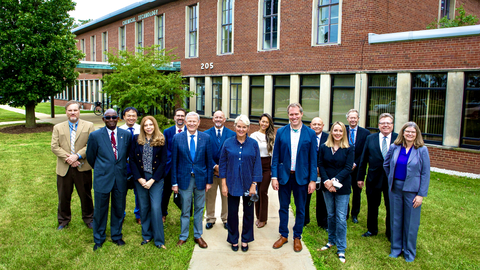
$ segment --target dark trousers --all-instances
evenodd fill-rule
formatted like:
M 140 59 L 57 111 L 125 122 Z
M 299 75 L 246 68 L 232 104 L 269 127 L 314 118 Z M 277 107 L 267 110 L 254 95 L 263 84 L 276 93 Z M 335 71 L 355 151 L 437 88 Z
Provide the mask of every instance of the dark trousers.
M 64 177 L 57 175 L 57 189 L 59 201 L 57 215 L 59 225 L 66 226 L 71 220 L 71 199 L 74 186 L 80 199 L 82 212 L 82 218 L 85 223 L 91 223 L 93 220 L 93 212 L 94 214 L 93 202 L 91 193 L 92 187 L 92 170 L 81 172 L 76 168 L 70 167 Z
M 227 218 L 228 228 L 228 234 L 227 241 L 231 244 L 238 244 L 239 234 L 239 217 L 238 217 L 240 198 L 241 196 L 233 196 L 229 194 L 227 199 L 228 207 L 228 214 Z M 254 221 L 254 206 L 253 202 L 250 202 L 250 196 L 242 196 L 243 205 L 243 213 L 242 236 L 241 241 L 244 243 L 248 243 L 254 241 L 254 231 L 253 227 Z
M 259 200 L 255 204 L 255 211 L 257 219 L 261 222 L 266 222 L 268 218 L 268 191 L 271 180 L 271 157 L 261 157 L 262 165 L 262 176 L 263 174 L 262 182 L 258 182 L 258 190 Z
M 296 180 L 294 173 L 290 175 L 288 182 L 284 185 L 279 184 L 279 200 L 280 206 L 279 213 L 280 223 L 279 228 L 279 232 L 283 237 L 288 238 L 288 232 L 289 209 L 291 198 L 292 191 L 293 193 L 296 210 L 295 224 L 293 228 L 293 234 L 294 238 L 301 238 L 303 230 L 305 217 L 305 209 L 306 201 L 308 190 L 308 184 L 303 185 L 299 185 Z
M 172 193 L 171 174 L 171 170 L 164 178 L 164 185 L 163 189 L 161 207 L 163 217 L 168 215 L 168 207 L 170 199 Z
M 108 212 L 110 197 L 111 195 L 111 218 L 110 222 L 111 228 L 111 239 L 115 241 L 122 239 L 122 227 L 123 215 L 125 210 L 126 198 L 126 192 L 122 192 L 118 189 L 115 183 L 111 193 L 102 193 L 94 191 L 95 200 L 94 203 L 93 230 L 94 242 L 97 244 L 101 244 L 105 241 L 106 237 L 106 229 L 108 216 Z
M 318 189 L 315 191 L 316 195 L 316 216 L 318 228 L 319 227 L 326 229 L 328 228 L 328 214 L 324 198 L 323 193 L 321 189 L 319 191 Z
M 386 231 L 386 236 L 390 239 L 391 232 L 390 221 L 390 213 L 388 189 L 388 185 L 385 180 L 382 189 L 373 189 L 368 191 L 367 194 L 368 211 L 367 216 L 367 229 L 373 234 L 378 234 L 378 217 L 379 207 L 381 203 L 382 193 L 383 191 L 384 203 L 386 210 L 386 217 L 385 221 Z
M 351 194 L 352 200 L 352 204 L 351 215 L 357 217 L 360 211 L 361 201 L 361 195 L 362 189 L 359 188 L 357 182 L 358 168 L 358 164 L 354 171 L 352 171 L 351 176 L 352 196 Z M 348 206 L 347 217 L 347 219 L 349 218 L 350 208 L 350 203 Z

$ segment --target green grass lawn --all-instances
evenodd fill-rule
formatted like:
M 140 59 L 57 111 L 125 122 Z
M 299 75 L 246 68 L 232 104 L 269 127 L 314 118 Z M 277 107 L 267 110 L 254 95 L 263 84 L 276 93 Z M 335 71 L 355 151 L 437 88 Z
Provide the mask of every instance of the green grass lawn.
M 40 103 L 35 107 L 35 111 L 41 113 L 47 114 L 51 114 L 51 103 L 49 102 L 42 102 L 44 103 Z M 65 113 L 65 107 L 63 106 L 55 106 L 57 105 L 54 106 L 55 110 L 55 114 L 59 114 L 64 115 Z M 93 113 L 93 111 L 91 110 L 81 110 L 81 113 Z M 19 108 L 22 109 L 26 109 L 23 107 Z
M 25 120 L 25 115 L 23 114 L 7 110 L 1 109 L 0 110 L 0 122 L 4 122 L 19 121 Z

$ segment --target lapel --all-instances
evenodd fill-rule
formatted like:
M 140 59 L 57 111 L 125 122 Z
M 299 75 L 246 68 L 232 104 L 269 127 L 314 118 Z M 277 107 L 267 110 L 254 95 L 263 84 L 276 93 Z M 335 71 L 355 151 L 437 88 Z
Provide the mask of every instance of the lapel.
M 117 127 L 117 158 L 118 156 L 117 162 L 126 150 L 125 143 L 125 139 L 124 134 L 121 134 L 120 128 Z M 126 132 L 131 132 L 129 131 L 128 131 Z
M 382 157 L 382 159 L 384 159 L 382 153 L 379 142 L 381 133 L 379 132 L 380 133 L 376 133 L 372 143 L 374 143 L 374 149 L 377 154 L 378 155 Z
M 71 144 L 70 137 L 70 132 L 69 121 L 67 120 L 61 129 L 61 130 L 65 135 L 69 148 Z
M 287 145 L 288 145 L 287 149 L 288 153 L 290 156 L 291 159 L 291 128 L 290 124 L 288 124 L 285 129 L 285 133 L 287 134 L 285 134 L 287 141 Z
M 115 156 L 113 151 L 112 144 L 109 138 L 109 134 L 106 127 L 104 127 L 101 133 L 101 135 L 103 142 L 103 143 L 108 147 L 106 148 L 111 150 L 106 152 L 108 152 L 108 154 L 112 160 L 115 160 Z M 119 137 L 117 133 L 117 152 L 118 150 L 118 137 Z
M 196 148 L 195 155 L 195 160 L 193 161 L 197 161 L 200 155 L 199 156 L 199 151 L 205 142 L 204 141 L 202 136 L 201 136 L 199 131 L 197 131 L 197 137 L 198 135 Z
M 416 149 L 412 146 L 413 147 L 409 150 L 412 151 L 410 154 L 407 164 L 409 164 L 415 157 L 416 159 L 416 155 L 418 155 L 418 149 Z
M 219 146 L 223 145 L 223 144 L 226 139 L 227 128 L 224 126 L 222 134 L 220 139 L 220 143 Z
M 80 134 L 84 127 L 85 126 L 83 121 L 79 120 L 77 127 L 75 141 L 75 143 L 78 139 Z
M 300 136 L 297 147 L 297 157 L 299 156 L 300 150 L 301 147 L 300 147 L 302 143 L 305 139 L 307 135 L 306 132 L 307 134 L 306 126 L 302 124 L 302 126 L 300 130 L 301 131 Z M 315 138 L 315 143 L 317 142 Z
M 183 132 L 178 135 L 179 136 L 183 136 L 186 143 L 180 144 L 181 146 L 184 150 L 189 160 L 193 163 L 193 161 L 190 154 L 188 142 L 190 138 L 189 137 L 190 133 L 189 132 L 184 130 Z M 197 143 L 198 145 L 198 142 Z
M 401 148 L 401 146 L 399 145 L 392 145 L 389 147 L 394 147 L 393 160 L 395 165 L 397 162 L 397 161 Z

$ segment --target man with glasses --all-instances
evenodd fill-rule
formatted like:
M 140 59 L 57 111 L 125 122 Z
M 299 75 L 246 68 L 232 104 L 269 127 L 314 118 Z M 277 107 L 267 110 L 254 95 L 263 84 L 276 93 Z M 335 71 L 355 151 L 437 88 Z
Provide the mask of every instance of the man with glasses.
M 384 201 L 386 209 L 386 218 L 385 222 L 386 228 L 386 235 L 389 240 L 391 235 L 390 226 L 390 215 L 387 177 L 383 168 L 384 158 L 391 144 L 397 139 L 398 134 L 393 132 L 393 124 L 394 120 L 393 116 L 388 113 L 384 113 L 380 115 L 378 125 L 380 132 L 372 134 L 367 137 L 360 164 L 359 165 L 357 183 L 359 188 L 363 188 L 367 165 L 368 163 L 368 173 L 366 181 L 366 191 L 368 208 L 367 219 L 367 227 L 368 231 L 361 236 L 366 237 L 370 237 L 378 234 L 378 211 L 381 201 L 382 191 L 384 197 Z M 355 182 L 352 179 L 352 184 Z

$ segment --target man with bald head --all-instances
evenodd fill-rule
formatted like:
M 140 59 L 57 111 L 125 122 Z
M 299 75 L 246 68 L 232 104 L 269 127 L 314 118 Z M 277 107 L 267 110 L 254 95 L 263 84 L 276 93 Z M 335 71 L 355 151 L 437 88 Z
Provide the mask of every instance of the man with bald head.
M 122 224 L 125 207 L 125 203 L 127 191 L 127 169 L 126 167 L 129 147 L 131 142 L 131 136 L 130 132 L 116 127 L 119 119 L 116 111 L 112 109 L 108 109 L 105 113 L 102 119 L 105 123 L 105 127 L 91 133 L 88 139 L 86 153 L 88 163 L 94 168 L 94 181 L 93 183 L 94 193 L 93 235 L 95 244 L 93 248 L 94 251 L 101 247 L 105 241 L 106 237 L 106 229 L 108 214 L 109 202 L 111 196 L 111 238 L 114 243 L 119 246 L 126 245 L 122 238 Z

